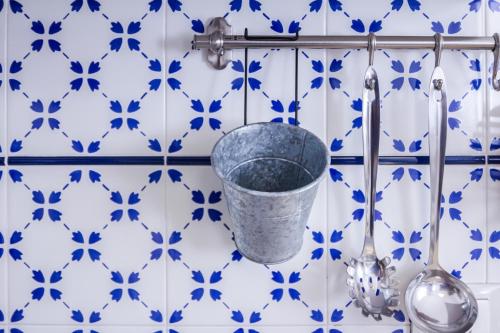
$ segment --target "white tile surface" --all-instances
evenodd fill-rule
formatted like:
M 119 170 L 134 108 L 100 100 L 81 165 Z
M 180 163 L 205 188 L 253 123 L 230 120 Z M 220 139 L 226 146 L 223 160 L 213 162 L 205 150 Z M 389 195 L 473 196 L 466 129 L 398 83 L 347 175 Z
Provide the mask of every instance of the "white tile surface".
M 377 326 L 373 327 L 359 326 L 349 326 L 335 327 L 335 326 L 330 329 L 330 333 L 355 333 L 361 331 L 359 330 L 364 330 L 368 329 L 372 332 L 377 333 L 406 333 L 410 332 L 409 326 Z
M 10 246 L 8 245 L 10 236 L 7 232 L 7 227 L 6 210 L 7 206 L 6 195 L 6 181 L 7 177 L 6 170 L 3 166 L 0 169 L 0 211 L 1 209 L 0 218 L 0 253 L 2 254 L 0 257 L 0 288 L 1 292 L 0 301 L 0 325 L 6 318 L 7 314 L 6 309 L 7 311 L 7 263 L 9 259 L 9 252 Z
M 6 134 L 7 127 L 6 122 L 6 112 L 5 108 L 6 100 L 6 87 L 8 84 L 7 77 L 7 73 L 8 69 L 5 54 L 5 45 L 4 41 L 6 40 L 6 10 L 2 10 L 0 13 L 0 26 L 2 27 L 2 31 L 0 37 L 0 41 L 2 41 L 0 44 L 0 96 L 2 96 L 0 100 L 0 156 L 4 156 L 6 147 L 5 145 L 7 132 Z
M 205 52 L 191 51 L 190 42 L 195 32 L 191 29 L 193 21 L 202 23 L 204 32 L 212 17 L 224 16 L 228 9 L 227 1 L 218 0 L 205 3 L 186 2 L 182 4 L 182 10 L 174 12 L 168 11 L 166 42 L 167 46 L 165 67 L 167 72 L 167 83 L 164 87 L 167 91 L 167 151 L 172 154 L 183 155 L 209 155 L 213 145 L 219 137 L 230 130 L 243 124 L 243 96 L 242 89 L 233 91 L 231 82 L 244 75 L 231 69 L 231 63 L 225 71 L 215 71 L 205 60 Z M 237 14 L 232 13 L 226 18 L 233 27 L 233 31 L 241 31 L 244 27 L 243 22 Z M 190 123 L 199 116 L 203 120 L 203 124 L 194 125 Z M 203 112 L 196 111 L 192 108 L 199 102 L 203 107 Z M 241 59 L 242 52 L 234 52 L 234 59 Z M 193 73 L 203 73 L 202 77 Z M 177 84 L 174 79 L 180 83 L 179 89 Z M 213 113 L 209 111 L 212 104 Z
M 171 246 L 182 254 L 180 260 L 168 260 L 168 279 L 176 283 L 169 284 L 168 303 L 170 323 L 177 325 L 234 325 L 233 312 L 241 311 L 244 323 L 248 323 L 253 312 L 260 314 L 260 325 L 281 325 L 285 324 L 308 325 L 317 324 L 318 317 L 312 320 L 313 311 L 320 311 L 315 315 L 326 319 L 326 252 L 312 260 L 312 251 L 324 248 L 324 243 L 313 241 L 313 232 L 326 235 L 324 212 L 326 208 L 326 189 L 324 184 L 318 194 L 310 219 L 309 229 L 306 231 L 304 244 L 300 253 L 287 263 L 269 266 L 258 265 L 245 259 L 238 260 L 235 256 L 235 248 L 230 230 L 231 222 L 223 200 L 215 204 L 199 205 L 191 201 L 192 191 L 202 191 L 206 200 L 212 191 L 221 191 L 221 185 L 209 167 L 184 167 L 179 169 L 183 175 L 182 182 L 167 188 L 168 207 L 176 207 L 176 209 L 167 208 L 168 235 L 180 231 L 182 240 Z M 213 221 L 209 218 L 207 209 L 218 209 L 222 214 L 220 221 Z M 200 221 L 192 220 L 192 211 L 200 208 L 204 208 L 204 216 Z M 212 284 L 208 282 L 214 272 L 221 272 L 222 280 Z M 300 292 L 300 300 L 292 299 L 288 292 L 291 287 Z M 282 298 L 273 300 L 272 291 L 278 289 L 284 289 Z M 212 288 L 222 293 L 219 300 L 213 300 L 209 293 Z M 286 283 L 281 284 L 273 281 L 273 274 L 281 274 Z M 205 284 L 198 283 L 193 278 L 199 271 L 203 274 Z M 192 292 L 198 288 L 204 288 L 204 293 L 200 300 Z M 290 274 L 298 274 L 300 281 L 289 283 Z M 182 320 L 172 322 L 172 316 L 179 315 L 181 310 Z
M 104 324 L 152 324 L 151 311 L 160 311 L 162 319 L 165 314 L 165 258 L 151 259 L 151 231 L 164 232 L 164 188 L 159 184 L 149 182 L 149 174 L 157 170 L 153 167 L 62 167 L 26 167 L 14 169 L 22 173 L 22 180 L 14 183 L 10 180 L 8 192 L 12 202 L 24 202 L 24 206 L 9 210 L 9 233 L 22 232 L 22 241 L 15 247 L 22 252 L 22 260 L 9 260 L 9 308 L 11 313 L 24 308 L 22 324 L 37 324 L 50 323 L 67 324 L 97 322 Z M 119 204 L 112 201 L 110 196 L 118 197 L 119 192 L 125 204 Z M 131 300 L 130 288 L 140 293 L 138 300 Z M 57 272 L 61 272 L 62 279 L 53 283 L 47 283 L 51 276 L 56 280 Z M 60 192 L 60 202 L 50 203 L 50 192 L 54 200 Z M 140 199 L 137 203 L 129 201 L 129 194 Z M 138 274 L 139 281 L 129 280 L 132 273 Z M 40 282 L 38 270 L 42 272 L 46 283 Z M 37 298 L 40 292 L 34 292 L 37 288 L 44 288 L 44 294 Z M 120 220 L 112 221 L 112 216 L 118 217 L 120 211 L 123 215 Z M 119 291 L 111 292 L 117 289 L 122 289 L 122 298 L 117 300 Z M 139 214 L 136 221 L 133 213 L 130 209 L 135 209 Z M 119 283 L 118 271 L 125 283 Z M 40 198 L 40 193 L 44 193 L 44 204 Z M 54 294 L 56 299 L 48 292 L 55 288 Z M 93 174 L 94 184 L 89 178 Z M 43 217 L 38 219 L 42 209 Z
M 487 269 L 488 275 L 488 283 L 496 283 L 500 282 L 500 205 L 498 205 L 500 198 L 500 168 L 498 164 L 489 166 L 488 183 L 488 233 L 485 237 L 487 240 L 487 251 L 488 265 Z
M 250 90 L 248 107 L 249 123 L 261 121 L 278 121 L 287 123 L 294 122 L 294 106 L 295 50 L 285 50 L 272 51 L 266 50 L 253 50 L 249 52 L 250 60 L 259 61 L 262 67 L 254 76 L 262 83 L 260 89 Z M 299 64 L 298 73 L 299 79 L 298 90 L 299 112 L 298 110 L 299 124 L 322 138 L 326 138 L 326 117 L 325 74 L 327 67 L 324 50 L 299 50 Z M 263 16 L 260 19 L 262 23 L 250 28 L 249 32 L 255 34 L 262 34 L 269 33 L 269 22 L 280 22 L 284 29 L 284 33 L 271 32 L 276 35 L 290 35 L 290 24 L 298 23 L 300 27 L 300 34 L 309 35 L 324 35 L 326 31 L 325 20 L 326 10 L 323 6 L 318 12 L 307 13 L 308 3 L 296 1 L 293 7 L 286 7 L 290 9 L 283 12 L 283 6 L 288 5 L 290 1 L 275 1 L 264 4 L 263 11 L 270 19 Z M 320 87 L 318 82 L 313 86 L 312 81 L 320 77 L 324 81 Z M 313 69 L 313 60 L 317 65 L 316 70 Z M 323 66 L 323 71 L 319 73 L 319 66 Z
M 262 333 L 283 333 L 287 332 L 296 333 L 326 333 L 327 331 L 326 327 L 302 326 L 283 327 L 275 326 L 258 326 L 240 327 L 236 326 L 236 327 L 189 327 L 175 328 L 176 333 L 202 333 L 200 332 L 214 333 L 218 332 L 223 333 L 246 332 L 254 332 L 256 331 Z M 174 333 L 172 329 L 170 333 Z
M 16 326 L 12 329 L 17 329 L 22 331 L 24 333 L 57 333 L 92 332 L 93 329 L 95 333 L 97 329 L 100 333 L 116 333 L 120 332 L 129 333 L 161 333 L 165 331 L 157 327 L 144 327 L 140 326 L 132 327 L 110 327 L 104 326 L 96 327 L 74 326 Z
M 164 89 L 151 90 L 149 84 L 155 75 L 161 77 L 163 72 L 156 73 L 149 69 L 151 60 L 162 64 L 164 55 L 164 15 L 150 11 L 145 3 L 130 1 L 121 6 L 108 2 L 97 11 L 91 12 L 84 6 L 78 11 L 72 11 L 69 2 L 57 0 L 48 7 L 37 1 L 23 1 L 23 13 L 14 14 L 9 10 L 7 63 L 20 62 L 21 70 L 11 76 L 22 83 L 18 89 L 8 91 L 9 126 L 8 144 L 11 152 L 24 155 L 76 155 L 83 154 L 122 155 L 155 155 L 163 148 L 164 134 Z M 127 32 L 131 22 L 140 27 L 139 32 L 116 33 L 111 30 L 112 26 L 118 24 Z M 122 44 L 118 51 L 111 49 L 111 41 L 117 42 L 116 38 L 121 38 Z M 138 50 L 128 48 L 131 40 L 139 41 Z M 50 35 L 50 26 L 55 27 L 60 23 L 61 30 Z M 51 39 L 53 44 L 59 43 L 57 48 L 49 49 Z M 88 73 L 92 63 L 97 64 L 92 73 Z M 138 107 L 127 108 L 132 102 L 139 103 Z M 122 107 L 110 107 L 118 101 Z M 83 79 L 80 85 L 74 80 Z M 83 75 L 74 71 L 83 70 Z M 91 87 L 88 79 L 94 80 Z M 76 67 L 77 62 L 82 68 Z
M 487 269 L 488 275 L 488 282 L 497 284 L 500 280 L 500 256 L 499 251 L 500 247 L 499 243 L 500 227 L 500 212 L 498 202 L 500 200 L 499 189 L 500 172 L 498 164 L 491 164 L 488 169 L 488 220 L 487 251 L 488 265 Z M 488 147 L 490 155 L 499 155 L 500 153 L 500 115 L 500 101 L 499 92 L 494 91 L 490 84 L 488 91 L 488 126 Z M 487 13 L 487 33 L 492 34 L 496 32 L 500 32 L 500 24 L 498 23 L 499 13 L 488 8 Z M 488 58 L 489 74 L 491 80 L 493 57 L 491 54 Z
M 214 71 L 202 58 L 205 52 L 189 52 L 189 45 L 186 41 L 192 39 L 192 31 L 188 30 L 192 23 L 179 13 L 174 13 L 167 22 L 167 44 L 172 46 L 167 51 L 167 65 L 178 60 L 183 68 L 170 76 L 181 82 L 180 89 L 167 88 L 167 109 L 168 143 L 172 148 L 171 152 L 184 155 L 206 155 L 210 153 L 212 145 L 221 134 L 243 124 L 243 89 L 242 85 L 244 56 L 242 51 L 233 51 L 233 62 L 226 71 Z M 250 50 L 249 55 L 248 122 L 269 121 L 274 119 L 289 122 L 293 115 L 289 107 L 294 99 L 294 52 L 287 50 L 274 51 L 258 50 Z M 248 26 L 250 34 L 268 33 L 274 21 L 275 27 L 281 24 L 286 35 L 292 22 L 299 23 L 303 34 L 325 34 L 325 9 L 305 15 L 308 5 L 299 1 L 294 2 L 289 11 L 283 12 L 282 8 L 290 2 L 276 1 L 263 4 L 261 8 L 262 15 L 257 17 L 258 21 L 254 20 L 255 13 L 246 11 L 232 12 L 226 17 L 235 33 L 243 33 L 244 28 Z M 298 92 L 300 106 L 299 121 L 304 127 L 324 138 L 325 132 L 325 104 L 324 89 L 311 89 L 311 80 L 324 75 L 313 71 L 311 60 L 324 62 L 324 52 L 307 50 L 299 54 L 299 73 L 300 81 Z M 190 18 L 199 18 L 206 28 L 209 18 L 224 13 L 227 9 L 227 2 L 211 2 L 209 6 L 186 3 L 183 9 Z M 221 101 L 221 109 L 207 116 L 210 105 L 214 102 Z M 194 111 L 193 102 L 201 101 L 205 115 Z M 205 119 L 202 125 L 195 126 L 190 123 L 197 117 Z M 222 123 L 214 128 L 209 125 L 210 117 Z M 189 74 L 203 70 L 204 80 Z M 179 108 L 187 112 L 178 112 Z
M 488 57 L 488 69 L 489 89 L 487 90 L 489 107 L 488 112 L 489 131 L 488 132 L 488 147 L 490 154 L 496 155 L 500 155 L 500 93 L 494 90 L 491 85 L 491 79 L 493 68 L 493 56 L 491 53 Z M 487 14 L 487 21 L 486 30 L 488 35 L 492 35 L 494 33 L 500 33 L 500 25 L 499 21 L 500 13 L 498 10 L 494 12 L 490 7 L 486 10 Z

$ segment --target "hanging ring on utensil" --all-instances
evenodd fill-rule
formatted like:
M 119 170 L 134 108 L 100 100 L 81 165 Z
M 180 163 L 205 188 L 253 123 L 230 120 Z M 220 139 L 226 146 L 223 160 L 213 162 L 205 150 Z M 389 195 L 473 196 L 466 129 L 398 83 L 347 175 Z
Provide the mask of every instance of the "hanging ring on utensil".
M 369 62 L 369 66 L 372 66 L 373 64 L 374 58 L 374 54 L 376 47 L 376 37 L 374 33 L 369 33 L 368 38 L 368 44 Z
M 441 62 L 441 58 L 444 45 L 444 40 L 443 36 L 439 33 L 434 34 L 435 42 L 435 46 L 434 50 L 435 54 L 435 68 L 439 67 Z M 435 89 L 437 90 L 441 90 L 443 85 L 443 81 L 441 80 L 434 80 L 433 83 Z
M 494 89 L 498 91 L 500 91 L 500 78 L 498 78 L 498 71 L 500 70 L 499 65 L 500 67 L 500 36 L 498 33 L 494 33 L 493 37 L 495 41 L 495 46 L 493 50 L 494 56 L 494 60 L 492 72 L 492 84 Z

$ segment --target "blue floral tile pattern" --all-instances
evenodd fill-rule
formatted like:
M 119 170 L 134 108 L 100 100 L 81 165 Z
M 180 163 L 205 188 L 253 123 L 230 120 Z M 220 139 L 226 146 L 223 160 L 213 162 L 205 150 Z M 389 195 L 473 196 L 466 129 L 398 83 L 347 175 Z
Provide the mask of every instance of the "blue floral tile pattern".
M 7 220 L 5 214 L 0 214 L 0 269 L 2 273 L 6 273 L 7 263 L 9 260 L 16 261 L 21 260 L 23 255 L 19 248 L 19 242 L 22 240 L 21 233 L 14 233 L 10 234 L 7 229 Z M 0 165 L 0 208 L 4 213 L 7 207 L 6 192 L 6 185 L 7 169 Z M 7 297 L 5 292 L 0 295 L 0 326 L 6 322 L 8 314 L 7 309 Z M 0 274 L 0 287 L 3 290 L 7 290 L 7 278 L 6 274 Z
M 312 214 L 312 218 L 306 230 L 303 251 L 289 262 L 271 267 L 256 264 L 243 257 L 233 243 L 229 217 L 220 190 L 220 184 L 210 168 L 204 167 L 183 167 L 177 170 L 182 174 L 181 179 L 167 189 L 167 201 L 181 210 L 167 210 L 167 220 L 172 222 L 168 225 L 167 236 L 154 235 L 156 243 L 163 247 L 152 250 L 152 256 L 160 257 L 166 249 L 168 254 L 167 263 L 168 280 L 178 282 L 169 285 L 168 300 L 169 312 L 169 323 L 178 327 L 208 323 L 215 325 L 251 325 L 281 325 L 292 323 L 311 325 L 326 325 L 326 263 L 324 235 L 326 234 L 324 217 L 322 213 L 325 206 L 326 193 L 323 186 L 320 191 Z M 192 250 L 198 246 L 208 249 L 202 255 Z M 295 315 L 293 319 L 281 311 L 284 306 Z M 251 291 L 252 297 L 244 302 L 242 296 Z M 238 285 L 247 285 L 247 291 L 240 289 Z
M 248 81 L 244 82 L 244 51 L 235 49 L 226 70 L 214 71 L 205 60 L 205 52 L 191 49 L 192 35 L 207 33 L 211 17 L 224 16 L 238 35 L 248 28 L 250 34 L 365 35 L 369 33 L 415 35 L 482 35 L 500 31 L 500 1 L 377 0 L 372 3 L 358 0 L 214 0 L 209 3 L 192 0 L 54 0 L 50 3 L 33 0 L 0 0 L 0 187 L 0 333 L 216 333 L 353 333 L 368 328 L 375 333 L 406 333 L 411 331 L 403 302 L 394 314 L 378 323 L 362 316 L 346 294 L 345 262 L 361 251 L 365 202 L 361 164 L 361 78 L 367 64 L 367 50 L 298 50 L 298 102 L 294 102 L 294 49 L 248 50 Z M 234 244 L 231 221 L 220 182 L 207 164 L 212 145 L 224 134 L 243 124 L 243 85 L 248 84 L 248 122 L 269 121 L 301 125 L 325 140 L 333 161 L 320 189 L 305 233 L 303 250 L 289 262 L 273 266 L 258 265 L 243 257 Z M 447 165 L 442 202 L 442 261 L 446 270 L 469 284 L 499 283 L 500 269 L 500 175 L 499 95 L 491 89 L 492 57 L 481 51 L 445 51 L 442 62 L 448 79 L 448 154 L 455 165 Z M 375 59 L 382 95 L 381 166 L 379 170 L 376 215 L 376 246 L 380 255 L 389 256 L 397 269 L 402 288 L 426 264 L 429 238 L 429 188 L 427 114 L 427 87 L 434 60 L 431 50 L 378 50 Z
M 487 257 L 488 267 L 488 281 L 495 283 L 499 281 L 498 275 L 500 271 L 499 267 L 500 255 L 500 220 L 499 218 L 500 210 L 497 204 L 496 204 L 500 198 L 499 192 L 500 184 L 500 167 L 497 165 L 490 165 L 488 175 L 487 173 L 488 181 L 488 226 L 489 234 L 482 235 L 487 243 L 487 251 L 484 255 Z
M 1 63 L 9 75 L 7 88 L 10 130 L 5 149 L 8 153 L 23 155 L 117 155 L 152 155 L 161 153 L 164 149 L 164 92 L 151 83 L 151 63 L 158 64 L 160 75 L 164 51 L 152 36 L 164 37 L 162 31 L 164 16 L 149 7 L 147 2 L 143 3 L 140 10 L 134 6 L 118 9 L 112 6 L 102 6 L 100 1 L 70 3 L 59 1 L 54 5 L 58 10 L 51 11 L 39 6 L 36 1 L 16 1 L 19 6 L 9 4 L 11 11 L 4 10 L 8 16 L 9 40 L 17 40 L 8 44 L 7 61 Z M 102 27 L 107 29 L 94 33 L 91 39 L 78 37 L 82 25 L 90 23 L 95 26 L 88 31 Z M 82 52 L 80 43 L 90 51 Z M 135 19 L 129 20 L 131 13 Z
M 9 83 L 7 76 L 9 69 L 6 59 L 5 54 L 6 52 L 5 47 L 5 43 L 0 43 L 0 95 L 5 96 L 7 87 Z M 5 104 L 2 97 L 2 103 L 0 103 L 0 157 L 4 155 L 5 153 L 6 132 L 7 128 L 6 121 L 6 111 Z M 6 11 L 1 9 L 0 10 L 0 27 L 2 27 L 2 31 L 0 34 L 0 38 L 2 41 L 6 40 L 6 29 L 4 29 L 6 26 Z
M 150 252 L 155 243 L 151 239 L 151 233 L 164 233 L 164 212 L 160 207 L 152 209 L 164 200 L 163 181 L 168 177 L 165 169 L 150 167 L 53 167 L 37 167 L 10 168 L 5 175 L 10 199 L 16 201 L 24 201 L 32 208 L 28 210 L 9 209 L 9 229 L 2 229 L 0 240 L 2 251 L 0 259 L 9 266 L 10 313 L 16 316 L 10 319 L 21 325 L 52 323 L 73 325 L 78 324 L 127 324 L 158 325 L 165 321 L 165 258 L 151 256 Z

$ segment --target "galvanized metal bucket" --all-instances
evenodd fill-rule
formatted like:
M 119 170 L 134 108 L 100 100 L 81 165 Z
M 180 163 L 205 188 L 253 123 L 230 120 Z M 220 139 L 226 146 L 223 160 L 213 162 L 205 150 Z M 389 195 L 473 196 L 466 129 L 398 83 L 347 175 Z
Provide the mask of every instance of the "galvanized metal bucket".
M 274 264 L 287 261 L 298 253 L 302 245 L 305 228 L 319 183 L 326 173 L 328 162 L 328 152 L 323 142 L 316 136 L 303 128 L 280 123 L 256 123 L 238 128 L 225 135 L 214 146 L 211 158 L 214 170 L 223 183 L 223 188 L 232 220 L 236 246 L 242 255 L 255 262 L 266 264 Z

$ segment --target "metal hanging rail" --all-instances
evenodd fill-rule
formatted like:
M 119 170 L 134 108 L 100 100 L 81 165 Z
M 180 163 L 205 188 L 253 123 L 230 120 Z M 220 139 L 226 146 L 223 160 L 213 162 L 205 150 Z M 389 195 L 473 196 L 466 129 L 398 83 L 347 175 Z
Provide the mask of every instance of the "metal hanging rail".
M 352 35 L 340 36 L 301 35 L 297 39 L 291 40 L 277 40 L 270 38 L 273 36 L 252 36 L 251 39 L 246 39 L 244 35 L 214 35 L 195 35 L 192 43 L 193 49 L 210 49 L 216 51 L 222 49 L 226 50 L 250 48 L 257 49 L 301 48 L 314 49 L 366 49 L 368 46 L 368 40 L 367 36 Z M 381 36 L 377 35 L 377 48 L 382 49 L 434 49 L 435 45 L 435 40 L 434 36 Z M 496 43 L 494 37 L 475 37 L 453 36 L 443 36 L 443 48 L 448 49 L 487 50 L 492 51 L 495 47 Z
M 217 17 L 210 22 L 205 35 L 195 35 L 192 42 L 192 49 L 208 49 L 208 60 L 216 69 L 224 69 L 231 60 L 231 49 L 279 49 L 286 48 L 297 49 L 301 48 L 310 49 L 368 49 L 368 36 L 353 35 L 349 36 L 333 35 L 306 35 L 276 36 L 256 35 L 250 36 L 246 33 L 242 35 L 232 35 L 231 27 L 223 17 Z M 494 52 L 493 77 L 493 87 L 500 92 L 500 81 L 497 77 L 500 63 L 500 41 L 498 33 L 490 37 L 443 36 L 443 49 L 471 50 L 486 50 Z M 377 36 L 377 49 L 426 49 L 433 50 L 436 46 L 435 36 Z

